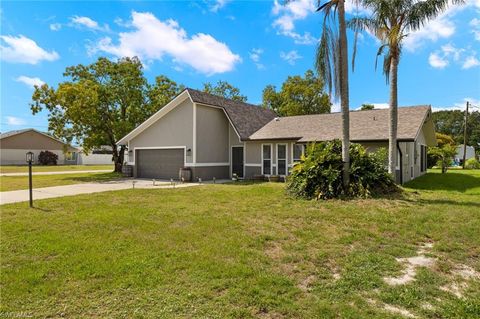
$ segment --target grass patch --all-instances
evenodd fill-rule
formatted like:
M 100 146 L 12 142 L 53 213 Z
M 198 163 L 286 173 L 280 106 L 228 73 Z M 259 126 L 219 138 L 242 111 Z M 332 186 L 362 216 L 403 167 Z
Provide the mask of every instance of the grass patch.
M 180 189 L 135 189 L 37 201 L 38 209 L 28 209 L 26 203 L 1 206 L 1 262 L 2 312 L 25 312 L 37 317 L 148 317 L 175 318 L 182 317 L 235 318 L 400 318 L 382 305 L 388 304 L 427 318 L 480 318 L 480 283 L 471 280 L 460 298 L 441 290 L 441 286 L 451 281 L 453 265 L 462 264 L 480 271 L 480 211 L 477 206 L 480 195 L 480 184 L 474 182 L 445 190 L 429 189 L 445 178 L 457 179 L 459 173 L 467 179 L 480 177 L 480 172 L 451 172 L 444 176 L 434 173 L 407 185 L 405 198 L 398 199 L 378 199 L 343 201 L 318 201 L 294 200 L 285 196 L 284 185 L 271 183 L 214 185 Z M 436 267 L 419 269 L 415 280 L 406 285 L 388 286 L 382 278 L 401 273 L 402 267 L 394 258 L 415 256 L 419 243 L 433 242 L 432 254 L 438 261 Z
M 87 173 L 69 174 L 47 175 L 39 175 L 33 176 L 33 187 L 36 188 L 67 185 L 90 182 L 97 182 L 106 181 L 121 177 L 121 173 Z M 0 176 L 0 192 L 24 189 L 28 189 L 29 183 L 28 176 Z
M 56 165 L 48 166 L 34 165 L 32 169 L 33 172 L 48 172 L 67 171 L 90 170 L 106 170 L 111 169 L 113 172 L 114 166 L 112 165 Z M 22 165 L 20 166 L 0 166 L 0 173 L 28 173 L 28 165 Z

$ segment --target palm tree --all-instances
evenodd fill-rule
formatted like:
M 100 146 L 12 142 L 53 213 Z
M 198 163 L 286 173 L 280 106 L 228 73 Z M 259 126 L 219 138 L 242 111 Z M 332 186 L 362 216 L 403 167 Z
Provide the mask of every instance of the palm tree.
M 318 7 L 317 11 L 321 11 L 324 15 L 323 25 L 321 37 L 317 48 L 316 57 L 316 68 L 320 78 L 326 83 L 330 93 L 333 91 L 336 98 L 340 98 L 342 117 L 342 150 L 343 172 L 343 185 L 346 192 L 348 187 L 350 179 L 350 165 L 349 148 L 350 144 L 349 123 L 349 93 L 348 70 L 348 52 L 345 13 L 345 0 L 331 0 Z M 338 32 L 336 31 L 338 22 Z
M 361 0 L 361 5 L 373 13 L 367 17 L 355 17 L 348 23 L 349 27 L 353 28 L 356 34 L 360 31 L 368 31 L 376 36 L 379 40 L 381 44 L 377 52 L 377 59 L 375 63 L 375 69 L 377 65 L 378 56 L 384 55 L 383 68 L 383 72 L 390 85 L 390 95 L 389 108 L 390 112 L 389 127 L 389 156 L 388 167 L 389 173 L 394 174 L 396 165 L 397 145 L 398 105 L 398 67 L 402 50 L 402 43 L 408 34 L 421 28 L 427 22 L 437 16 L 447 8 L 449 4 L 450 0 L 426 0 L 422 1 L 414 0 Z M 464 0 L 452 0 L 452 4 L 457 4 L 464 3 Z M 355 57 L 356 45 L 355 40 L 354 52 Z M 352 65 L 354 65 L 354 56 Z

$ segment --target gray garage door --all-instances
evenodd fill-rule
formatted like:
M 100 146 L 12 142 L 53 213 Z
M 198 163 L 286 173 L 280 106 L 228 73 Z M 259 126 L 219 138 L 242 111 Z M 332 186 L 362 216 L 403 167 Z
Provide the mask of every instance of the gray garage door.
M 184 164 L 184 149 L 147 149 L 145 150 L 137 150 L 135 156 L 136 156 L 135 160 L 137 167 L 137 177 L 143 178 L 174 179 L 178 179 L 179 170 Z

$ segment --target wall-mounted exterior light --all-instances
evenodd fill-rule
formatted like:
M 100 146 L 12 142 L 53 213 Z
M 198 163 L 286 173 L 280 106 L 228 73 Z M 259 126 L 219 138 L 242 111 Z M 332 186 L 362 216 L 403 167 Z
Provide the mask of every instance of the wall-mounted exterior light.
M 186 154 L 187 156 L 191 156 L 191 152 L 192 152 L 190 148 L 188 150 L 187 148 Z

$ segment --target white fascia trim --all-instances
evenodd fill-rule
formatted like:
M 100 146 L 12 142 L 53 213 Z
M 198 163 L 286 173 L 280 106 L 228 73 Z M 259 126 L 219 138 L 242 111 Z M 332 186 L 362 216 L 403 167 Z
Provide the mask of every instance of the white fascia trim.
M 183 102 L 188 98 L 193 102 L 190 97 L 187 90 L 185 90 L 175 98 L 150 117 L 129 133 L 117 142 L 118 145 L 123 145 L 138 135 L 157 121 L 164 116 L 170 111 L 179 105 Z
M 221 162 L 223 163 L 186 163 L 185 166 L 188 167 L 207 167 L 224 166 L 230 166 L 230 163 L 226 162 Z
M 193 104 L 193 130 L 192 128 L 193 134 L 193 139 L 192 144 L 193 155 L 192 159 L 193 163 L 196 163 L 197 144 L 196 132 L 197 128 L 197 105 L 194 101 Z

